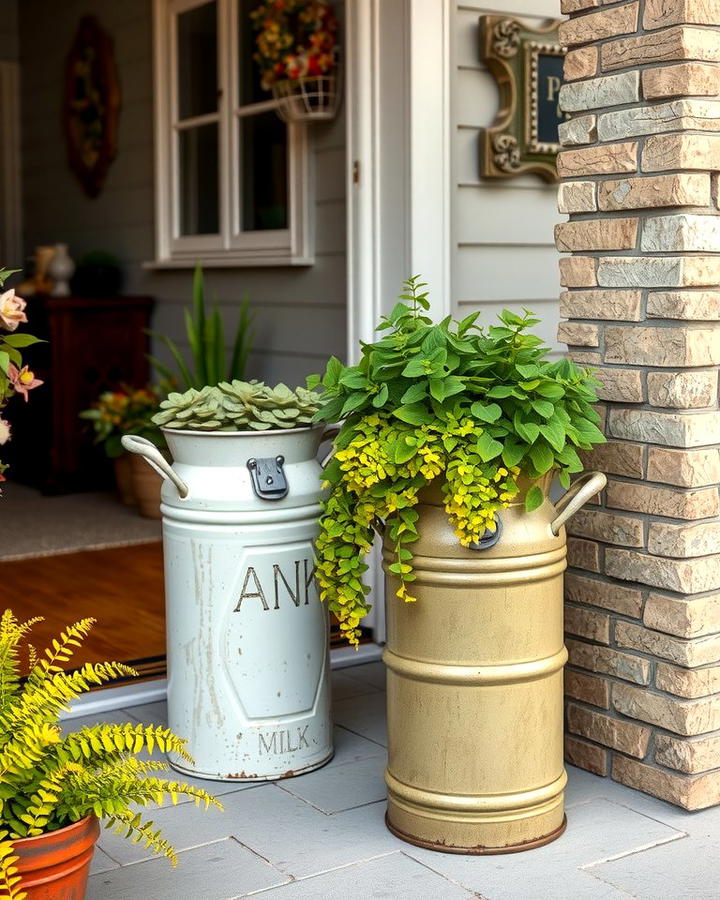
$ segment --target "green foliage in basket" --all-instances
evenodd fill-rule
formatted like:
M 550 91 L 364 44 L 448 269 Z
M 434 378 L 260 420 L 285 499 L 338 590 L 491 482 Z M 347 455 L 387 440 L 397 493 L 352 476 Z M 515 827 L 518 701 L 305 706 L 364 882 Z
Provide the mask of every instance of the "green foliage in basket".
M 21 623 L 8 608 L 0 620 L 0 896 L 14 898 L 23 897 L 11 841 L 56 830 L 93 814 L 106 820 L 106 825 L 176 862 L 175 851 L 149 821 L 144 821 L 136 807 L 171 800 L 174 804 L 182 794 L 193 799 L 196 804 L 221 806 L 218 801 L 203 789 L 157 776 L 169 768 L 165 763 L 137 758 L 141 750 L 171 752 L 190 761 L 184 741 L 162 726 L 126 723 L 89 725 L 63 736 L 59 723 L 59 716 L 80 694 L 114 679 L 138 674 L 132 668 L 119 662 L 87 663 L 72 672 L 63 668 L 92 628 L 95 619 L 83 619 L 68 627 L 41 655 L 27 642 L 31 628 L 43 619 L 37 617 Z
M 549 361 L 540 338 L 528 332 L 539 321 L 526 311 L 522 316 L 505 309 L 498 324 L 484 330 L 476 325 L 477 312 L 457 322 L 449 316 L 437 324 L 424 314 L 430 308 L 425 286 L 416 276 L 407 281 L 399 302 L 378 328 L 386 334 L 376 342 L 363 345 L 360 364 L 348 367 L 331 357 L 322 381 L 324 403 L 315 420 L 326 422 L 344 421 L 336 442 L 336 456 L 324 472 L 331 491 L 324 503 L 317 546 L 317 575 L 322 595 L 351 643 L 358 643 L 360 620 L 367 612 L 364 558 L 373 541 L 373 526 L 380 519 L 395 556 L 389 568 L 398 581 L 397 596 L 411 602 L 407 587 L 413 580 L 411 544 L 417 539 L 417 496 L 424 487 L 440 476 L 446 513 L 462 544 L 469 547 L 495 528 L 495 514 L 513 500 L 521 475 L 533 480 L 556 470 L 563 485 L 569 487 L 570 475 L 584 469 L 577 452 L 605 440 L 597 426 L 599 418 L 592 405 L 596 400 L 592 375 L 569 360 Z M 540 487 L 535 485 L 526 494 L 525 507 L 530 512 L 544 501 Z M 316 376 L 308 386 L 321 383 Z
M 90 408 L 79 413 L 79 417 L 92 423 L 96 444 L 101 444 L 108 458 L 118 458 L 125 452 L 121 442 L 123 436 L 127 434 L 139 436 L 151 441 L 163 450 L 166 446 L 162 433 L 150 420 L 152 415 L 158 410 L 161 398 L 167 395 L 168 385 L 133 388 L 122 384 L 116 391 L 104 391 Z
M 216 430 L 231 431 L 285 429 L 310 426 L 321 402 L 318 393 L 300 387 L 293 390 L 281 383 L 272 388 L 259 381 L 247 382 L 236 380 L 230 383 L 222 382 L 215 387 L 206 386 L 199 390 L 191 389 L 182 394 L 173 392 L 160 405 L 160 411 L 151 419 L 156 425 L 171 428 L 205 431 Z
M 187 339 L 191 350 L 191 358 L 186 360 L 176 343 L 169 337 L 149 331 L 151 335 L 167 347 L 177 367 L 176 373 L 154 356 L 147 357 L 164 378 L 177 382 L 185 389 L 193 388 L 199 390 L 208 385 L 213 386 L 226 379 L 231 381 L 243 377 L 253 339 L 252 323 L 253 319 L 247 298 L 243 298 L 239 307 L 239 318 L 235 332 L 232 352 L 228 363 L 226 355 L 224 319 L 217 305 L 210 312 L 206 308 L 203 272 L 201 267 L 197 266 L 194 273 L 192 310 L 185 309 L 184 314 Z

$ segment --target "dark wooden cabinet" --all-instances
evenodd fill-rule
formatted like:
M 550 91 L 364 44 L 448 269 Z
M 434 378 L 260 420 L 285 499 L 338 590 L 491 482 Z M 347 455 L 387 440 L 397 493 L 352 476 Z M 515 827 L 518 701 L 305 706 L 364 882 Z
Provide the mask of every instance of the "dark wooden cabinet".
M 38 486 L 49 493 L 96 488 L 110 484 L 110 467 L 101 449 L 93 444 L 93 435 L 88 423 L 79 418 L 79 413 L 90 406 L 101 392 L 121 385 L 144 386 L 149 378 L 147 330 L 154 302 L 151 297 L 123 296 L 108 298 L 52 297 L 36 296 L 28 299 L 28 331 L 49 342 L 26 350 L 27 363 L 46 384 L 31 393 L 27 405 L 20 397 L 14 398 L 6 413 L 13 424 L 13 439 L 7 446 L 10 452 L 4 454 L 11 466 L 9 477 Z

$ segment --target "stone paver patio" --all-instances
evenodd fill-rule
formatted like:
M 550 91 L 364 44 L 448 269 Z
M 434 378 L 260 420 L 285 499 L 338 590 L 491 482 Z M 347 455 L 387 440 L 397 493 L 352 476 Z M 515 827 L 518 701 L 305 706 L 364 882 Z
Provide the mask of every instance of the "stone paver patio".
M 256 895 L 269 900 L 436 900 L 480 897 L 489 900 L 588 900 L 635 897 L 703 900 L 719 896 L 720 807 L 692 814 L 571 766 L 567 794 L 568 830 L 554 843 L 526 853 L 486 857 L 459 856 L 428 851 L 400 842 L 384 826 L 385 710 L 383 664 L 372 663 L 333 672 L 336 756 L 324 769 L 301 777 L 260 785 L 198 782 L 223 798 L 225 812 L 197 810 L 190 801 L 149 814 L 180 853 L 177 868 L 107 830 L 103 832 L 94 858 L 88 900 L 225 900 Z M 158 703 L 106 714 L 67 720 L 72 729 L 89 720 L 165 721 L 165 704 Z

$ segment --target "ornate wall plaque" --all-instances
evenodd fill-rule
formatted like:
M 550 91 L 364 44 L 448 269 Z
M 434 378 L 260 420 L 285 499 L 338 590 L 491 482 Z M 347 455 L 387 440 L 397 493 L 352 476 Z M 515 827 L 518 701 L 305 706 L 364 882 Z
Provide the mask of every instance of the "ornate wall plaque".
M 559 149 L 558 126 L 564 117 L 558 106 L 558 96 L 562 82 L 564 49 L 558 42 L 559 20 L 552 20 L 539 29 L 534 29 L 512 17 L 484 14 L 480 19 L 480 50 L 482 58 L 497 81 L 500 94 L 499 112 L 493 125 L 480 132 L 480 172 L 483 177 L 504 178 L 533 171 L 548 181 L 557 181 L 555 157 Z
M 109 168 L 117 153 L 117 138 L 120 103 L 120 89 L 111 39 L 93 16 L 84 16 L 81 20 L 72 46 L 66 60 L 64 110 L 63 115 L 69 164 L 88 196 L 95 197 L 100 193 Z

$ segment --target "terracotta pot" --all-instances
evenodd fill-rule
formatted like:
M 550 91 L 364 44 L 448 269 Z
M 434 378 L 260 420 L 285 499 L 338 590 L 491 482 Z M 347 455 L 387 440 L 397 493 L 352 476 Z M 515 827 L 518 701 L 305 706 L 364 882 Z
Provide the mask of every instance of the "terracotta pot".
M 88 816 L 78 822 L 57 830 L 33 837 L 14 841 L 14 847 L 19 860 L 17 864 L 18 873 L 21 877 L 20 888 L 27 893 L 27 900 L 84 900 L 90 864 L 96 842 L 100 832 L 98 821 L 95 816 Z
M 149 518 L 160 519 L 161 515 L 160 509 L 162 478 L 155 470 L 146 465 L 141 457 L 130 453 L 130 460 L 134 492 L 138 508 L 141 515 Z
M 121 501 L 128 506 L 137 506 L 137 499 L 135 495 L 131 458 L 129 453 L 123 453 L 121 456 L 114 459 L 114 469 L 116 485 Z

